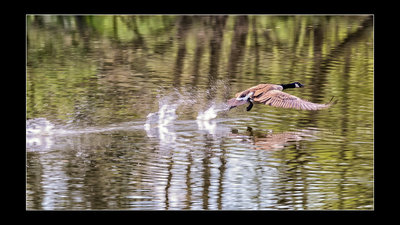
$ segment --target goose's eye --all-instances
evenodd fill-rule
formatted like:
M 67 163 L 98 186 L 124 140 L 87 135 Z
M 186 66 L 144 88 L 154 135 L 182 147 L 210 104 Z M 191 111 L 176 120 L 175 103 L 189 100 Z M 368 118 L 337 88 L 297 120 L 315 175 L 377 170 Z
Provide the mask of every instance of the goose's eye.
M 246 94 L 243 94 L 239 97 L 242 98 L 246 97 Z

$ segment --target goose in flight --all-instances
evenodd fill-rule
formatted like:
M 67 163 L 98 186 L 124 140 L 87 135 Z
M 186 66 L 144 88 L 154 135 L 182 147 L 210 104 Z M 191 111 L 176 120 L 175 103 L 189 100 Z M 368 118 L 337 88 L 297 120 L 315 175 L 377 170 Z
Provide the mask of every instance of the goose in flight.
M 323 104 L 313 103 L 299 98 L 293 95 L 283 92 L 283 90 L 290 88 L 300 88 L 305 86 L 298 82 L 293 83 L 276 85 L 277 84 L 260 84 L 238 93 L 234 96 L 236 97 L 231 99 L 227 102 L 229 109 L 248 103 L 250 105 L 246 108 L 249 112 L 253 106 L 253 103 L 263 104 L 275 107 L 286 108 L 293 108 L 299 110 L 318 110 L 327 108 L 336 103 L 337 101 L 332 102 L 333 96 L 329 103 Z

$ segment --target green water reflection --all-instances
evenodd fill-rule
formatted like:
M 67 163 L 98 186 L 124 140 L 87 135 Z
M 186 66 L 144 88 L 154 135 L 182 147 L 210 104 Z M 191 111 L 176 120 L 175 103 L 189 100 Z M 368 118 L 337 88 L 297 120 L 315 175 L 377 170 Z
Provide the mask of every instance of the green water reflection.
M 45 118 L 63 129 L 98 128 L 98 132 L 52 137 L 45 143 L 52 143 L 43 151 L 34 151 L 27 147 L 27 209 L 365 209 L 373 209 L 373 17 L 364 15 L 338 16 L 284 16 L 262 15 L 234 16 L 132 15 L 63 16 L 27 15 L 27 88 L 26 99 L 27 119 Z M 198 112 L 213 103 L 222 103 L 238 92 L 259 83 L 286 83 L 296 81 L 306 84 L 304 89 L 290 91 L 290 93 L 313 102 L 324 103 L 334 96 L 340 101 L 329 110 L 314 112 L 278 109 L 257 105 L 249 112 L 240 107 L 218 117 L 214 132 L 201 132 L 195 121 Z M 176 124 L 167 131 L 169 139 L 150 135 L 142 127 L 150 113 L 158 112 L 161 98 L 172 93 L 179 93 L 178 100 L 185 102 L 177 110 Z M 122 130 L 103 131 L 110 126 L 124 126 Z M 133 126 L 119 125 L 133 122 Z

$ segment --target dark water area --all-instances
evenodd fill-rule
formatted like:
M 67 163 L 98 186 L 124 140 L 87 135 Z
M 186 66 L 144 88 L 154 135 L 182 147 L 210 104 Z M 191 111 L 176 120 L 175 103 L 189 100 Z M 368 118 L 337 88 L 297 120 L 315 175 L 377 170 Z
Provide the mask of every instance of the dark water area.
M 374 210 L 374 36 L 373 17 L 368 15 L 317 16 L 307 15 L 278 16 L 272 15 L 214 15 L 210 16 L 162 15 L 105 15 L 87 16 L 27 15 L 26 130 L 26 210 L 86 210 L 90 209 L 127 210 Z M 296 81 L 305 84 L 304 88 L 289 89 L 285 92 L 315 103 L 327 103 L 334 95 L 338 102 L 327 110 L 314 111 L 276 108 L 257 104 L 248 113 L 243 105 L 226 112 L 225 102 L 239 92 L 261 83 L 282 84 Z

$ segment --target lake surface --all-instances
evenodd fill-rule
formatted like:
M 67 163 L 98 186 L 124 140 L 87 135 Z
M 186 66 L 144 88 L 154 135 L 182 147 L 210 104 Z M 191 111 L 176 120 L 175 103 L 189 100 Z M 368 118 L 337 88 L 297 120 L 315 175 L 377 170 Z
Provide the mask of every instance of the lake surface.
M 332 16 L 217 15 L 209 16 L 157 15 L 127 15 L 65 16 L 27 15 L 26 132 L 26 209 L 31 210 L 242 210 L 374 210 L 374 101 L 374 38 L 373 17 L 368 15 Z M 334 96 L 339 102 L 328 109 L 317 111 L 303 111 L 256 105 L 248 113 L 243 105 L 226 112 L 225 102 L 236 93 L 261 83 L 283 84 L 296 81 L 305 84 L 304 88 L 290 89 L 284 91 L 315 103 L 326 103 Z

